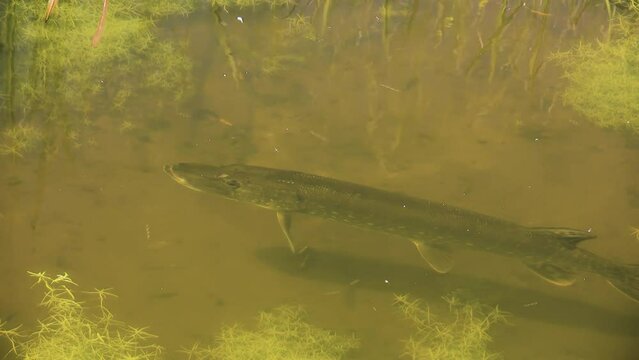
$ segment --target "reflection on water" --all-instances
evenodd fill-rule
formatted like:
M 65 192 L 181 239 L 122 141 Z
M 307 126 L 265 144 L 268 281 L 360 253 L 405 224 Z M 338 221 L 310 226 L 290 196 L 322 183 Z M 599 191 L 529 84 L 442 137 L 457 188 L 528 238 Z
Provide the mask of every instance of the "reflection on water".
M 593 230 L 599 237 L 579 245 L 616 262 L 638 263 L 639 249 L 631 228 L 639 226 L 638 139 L 633 131 L 601 129 L 562 101 L 564 70 L 549 54 L 612 38 L 606 6 L 595 2 L 533 1 L 368 1 L 352 2 L 302 2 L 290 7 L 224 7 L 212 13 L 208 3 L 186 17 L 168 17 L 156 31 L 157 48 L 136 37 L 139 55 L 121 73 L 113 63 L 86 61 L 81 69 L 101 68 L 85 77 L 57 73 L 11 45 L 27 40 L 15 28 L 2 38 L 0 198 L 0 320 L 29 326 L 39 313 L 26 271 L 67 272 L 86 289 L 112 287 L 119 296 L 110 308 L 117 317 L 135 326 L 149 326 L 171 358 L 179 358 L 178 348 L 211 341 L 224 324 L 251 324 L 256 313 L 286 304 L 305 306 L 314 325 L 358 336 L 362 348 L 351 356 L 358 359 L 397 359 L 410 330 L 392 306 L 393 293 L 406 293 L 442 308 L 441 297 L 455 290 L 512 313 L 511 325 L 495 324 L 490 350 L 516 359 L 630 359 L 638 352 L 639 308 L 598 279 L 584 278 L 568 289 L 548 286 L 508 259 L 459 253 L 459 266 L 447 275 L 433 275 L 406 242 L 314 219 L 295 219 L 293 232 L 312 246 L 305 268 L 286 252 L 274 215 L 264 210 L 183 189 L 161 172 L 165 164 L 187 161 L 220 164 L 237 162 L 310 172 L 452 204 L 528 225 L 566 226 Z M 117 22 L 108 20 L 99 46 L 108 46 Z M 70 16 L 64 6 L 80 6 L 67 1 L 46 26 L 60 25 L 55 16 Z M 24 43 L 24 47 L 47 50 L 53 43 Z M 185 56 L 192 61 L 192 78 L 185 77 Z M 153 79 L 180 80 L 154 88 Z M 162 67 L 162 59 L 179 49 L 179 55 Z M 129 12 L 114 7 L 114 19 Z M 145 49 L 164 56 L 144 58 Z M 125 63 L 114 51 L 110 61 Z M 0 352 L 10 345 L 0 341 Z

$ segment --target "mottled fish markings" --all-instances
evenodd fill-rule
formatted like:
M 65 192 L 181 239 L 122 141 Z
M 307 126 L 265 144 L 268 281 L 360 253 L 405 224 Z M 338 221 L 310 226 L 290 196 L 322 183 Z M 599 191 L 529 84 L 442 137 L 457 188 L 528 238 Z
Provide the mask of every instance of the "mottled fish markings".
M 413 242 L 421 255 L 433 269 L 441 273 L 447 272 L 453 265 L 449 247 L 458 246 L 518 258 L 537 274 L 555 285 L 566 286 L 573 284 L 577 273 L 592 273 L 602 276 L 614 287 L 635 301 L 639 301 L 639 266 L 616 263 L 576 246 L 582 241 L 596 237 L 591 232 L 567 228 L 537 227 L 525 227 L 509 221 L 448 205 L 352 183 L 306 173 L 253 166 L 241 165 L 213 166 L 194 163 L 180 163 L 165 166 L 165 172 L 180 184 L 193 190 L 212 193 L 237 201 L 253 204 L 277 212 L 277 218 L 292 251 L 297 252 L 290 231 L 291 213 L 302 213 L 342 222 L 356 226 L 401 236 Z

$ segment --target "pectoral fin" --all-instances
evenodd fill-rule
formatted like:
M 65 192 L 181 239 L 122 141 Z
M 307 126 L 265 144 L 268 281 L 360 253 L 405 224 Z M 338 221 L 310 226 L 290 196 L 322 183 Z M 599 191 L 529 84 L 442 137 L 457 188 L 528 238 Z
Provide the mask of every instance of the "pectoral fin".
M 448 250 L 440 248 L 429 246 L 420 241 L 412 240 L 422 258 L 430 265 L 432 269 L 439 273 L 446 273 L 450 271 L 454 265 L 454 262 L 452 257 Z
M 576 275 L 569 271 L 547 262 L 541 262 L 539 263 L 526 263 L 529 269 L 542 278 L 547 281 L 555 285 L 562 286 L 569 286 L 573 284 L 576 279 Z
M 296 253 L 296 249 L 293 241 L 291 237 L 289 232 L 291 225 L 291 217 L 289 213 L 279 212 L 277 212 L 277 219 L 280 226 L 288 242 L 289 246 L 291 250 L 294 254 Z

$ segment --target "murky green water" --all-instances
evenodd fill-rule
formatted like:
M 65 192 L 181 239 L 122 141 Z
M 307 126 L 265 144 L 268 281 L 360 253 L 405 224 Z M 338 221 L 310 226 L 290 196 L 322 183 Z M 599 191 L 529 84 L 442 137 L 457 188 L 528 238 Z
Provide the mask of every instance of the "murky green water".
M 304 171 L 444 202 L 532 226 L 562 226 L 593 230 L 599 237 L 579 245 L 593 252 L 621 262 L 638 263 L 639 245 L 630 228 L 639 226 L 639 136 L 596 127 L 561 101 L 562 68 L 547 59 L 550 53 L 604 37 L 608 14 L 596 3 L 580 13 L 577 5 L 559 1 L 544 9 L 538 1 L 520 8 L 500 34 L 498 1 L 489 1 L 484 12 L 464 1 L 402 1 L 384 9 L 382 1 L 333 2 L 323 27 L 323 4 L 300 4 L 293 9 L 228 9 L 220 12 L 220 21 L 204 9 L 185 18 L 170 18 L 162 23 L 162 40 L 187 41 L 185 50 L 193 65 L 192 88 L 183 103 L 158 112 L 157 107 L 173 100 L 163 97 L 130 105 L 125 120 L 107 111 L 91 113 L 79 137 L 59 135 L 44 150 L 0 158 L 0 317 L 12 324 L 31 324 L 40 313 L 35 306 L 40 296 L 25 271 L 68 272 L 83 289 L 111 287 L 119 297 L 109 301 L 115 317 L 158 334 L 156 342 L 167 348 L 167 358 L 185 358 L 178 349 L 212 341 L 223 324 L 252 324 L 257 313 L 286 303 L 305 306 L 312 324 L 359 337 L 362 346 L 349 359 L 398 359 L 404 351 L 402 343 L 414 330 L 393 305 L 393 294 L 412 294 L 445 314 L 444 296 L 459 290 L 481 302 L 512 313 L 508 324 L 496 324 L 490 331 L 494 341 L 488 348 L 508 359 L 634 359 L 639 353 L 639 306 L 610 287 L 601 277 L 584 275 L 571 287 L 559 288 L 540 280 L 515 259 L 462 251 L 455 255 L 457 266 L 446 276 L 431 272 L 408 241 L 314 218 L 296 217 L 293 232 L 313 249 L 303 267 L 290 253 L 272 212 L 181 188 L 161 171 L 164 164 L 186 161 L 216 164 L 241 163 Z M 308 16 L 308 29 L 290 21 L 301 15 Z M 117 92 L 118 81 L 110 81 L 105 91 Z

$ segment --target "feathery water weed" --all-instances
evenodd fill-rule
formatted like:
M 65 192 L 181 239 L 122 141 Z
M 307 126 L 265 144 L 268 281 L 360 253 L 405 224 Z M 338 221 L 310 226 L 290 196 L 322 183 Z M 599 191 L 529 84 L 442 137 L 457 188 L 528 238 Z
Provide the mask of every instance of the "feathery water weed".
M 64 360 L 71 359 L 121 359 L 142 360 L 159 359 L 163 348 L 148 341 L 155 336 L 146 332 L 146 328 L 136 328 L 114 319 L 113 315 L 106 306 L 105 299 L 110 296 L 115 296 L 106 289 L 97 289 L 86 294 L 97 295 L 99 301 L 97 313 L 80 301 L 75 290 L 77 285 L 66 273 L 55 276 L 50 276 L 44 272 L 28 272 L 35 280 L 35 284 L 44 287 L 45 292 L 40 304 L 49 312 L 44 319 L 39 320 L 37 329 L 30 332 L 22 332 L 19 328 L 5 329 L 5 324 L 0 322 L 0 336 L 7 338 L 11 344 L 11 349 L 19 358 L 28 359 Z
M 217 345 L 213 347 L 201 347 L 197 345 L 185 351 L 191 359 L 232 360 L 334 360 L 343 359 L 345 355 L 359 346 L 356 338 L 337 335 L 333 332 L 318 328 L 306 322 L 306 315 L 301 307 L 284 306 L 276 308 L 272 311 L 259 313 L 257 328 L 253 331 L 246 330 L 237 325 L 230 326 L 223 329 L 217 339 Z
M 488 351 L 487 346 L 492 339 L 488 332 L 491 326 L 497 323 L 505 322 L 507 314 L 497 307 L 491 308 L 475 303 L 463 301 L 453 295 L 442 298 L 448 305 L 450 315 L 454 318 L 450 321 L 443 320 L 444 316 L 439 316 L 432 313 L 429 306 L 416 299 L 412 299 L 407 295 L 395 295 L 395 304 L 406 318 L 412 322 L 417 331 L 405 343 L 405 351 L 404 355 L 414 360 L 437 360 L 441 359 L 476 360 L 498 359 L 499 355 Z

